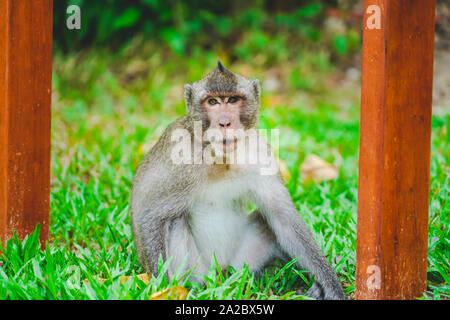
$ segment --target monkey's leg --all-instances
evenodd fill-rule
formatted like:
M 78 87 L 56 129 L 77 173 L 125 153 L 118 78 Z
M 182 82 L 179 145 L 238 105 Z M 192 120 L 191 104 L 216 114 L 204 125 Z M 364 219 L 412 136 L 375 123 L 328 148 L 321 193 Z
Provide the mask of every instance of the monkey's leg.
M 277 242 L 290 259 L 299 258 L 298 264 L 316 277 L 313 286 L 307 293 L 309 296 L 320 299 L 345 299 L 344 292 L 335 272 L 319 248 L 306 225 L 300 217 L 292 201 L 288 191 L 278 176 L 264 176 L 264 179 L 260 182 L 255 190 L 256 200 L 259 206 L 261 213 L 275 236 Z
M 181 216 L 167 223 L 167 240 L 166 238 L 167 257 L 173 257 L 169 269 L 169 276 L 172 277 L 175 273 L 177 269 L 181 267 L 183 263 L 185 263 L 181 271 L 183 273 L 189 269 L 195 268 L 193 274 L 207 274 L 209 265 L 206 264 L 200 255 L 188 223 L 185 216 Z
M 241 245 L 237 251 L 235 256 L 230 265 L 234 267 L 237 270 L 241 269 L 246 263 L 248 265 L 251 272 L 260 272 L 268 264 L 275 259 L 282 258 L 282 254 L 273 234 L 264 221 L 259 211 L 255 210 L 249 217 L 248 225 L 245 228 Z

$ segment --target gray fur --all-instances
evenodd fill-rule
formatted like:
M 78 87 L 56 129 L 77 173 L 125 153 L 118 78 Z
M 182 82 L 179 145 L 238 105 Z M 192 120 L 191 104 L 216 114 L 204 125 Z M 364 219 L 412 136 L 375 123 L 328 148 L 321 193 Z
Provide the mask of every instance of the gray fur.
M 261 272 L 268 263 L 275 259 L 289 260 L 299 257 L 299 265 L 315 274 L 315 283 L 307 294 L 318 299 L 345 299 L 344 294 L 338 278 L 314 241 L 308 229 L 298 214 L 288 192 L 279 175 L 273 176 L 262 176 L 254 173 L 252 168 L 236 169 L 237 174 L 227 166 L 198 164 L 180 165 L 173 164 L 170 157 L 172 148 L 171 133 L 178 128 L 186 129 L 192 133 L 194 120 L 202 120 L 204 131 L 210 124 L 200 104 L 203 98 L 212 90 L 231 90 L 245 96 L 246 107 L 240 119 L 247 129 L 256 125 L 260 101 L 260 86 L 257 80 L 244 78 L 227 70 L 219 63 L 214 71 L 201 80 L 185 87 L 185 96 L 188 114 L 180 118 L 170 125 L 156 144 L 140 163 L 134 179 L 131 201 L 131 214 L 134 239 L 140 263 L 148 273 L 157 273 L 158 259 L 161 254 L 164 259 L 173 258 L 168 274 L 172 276 L 175 269 L 185 260 L 186 268 L 197 267 L 196 272 L 206 274 L 212 257 L 205 257 L 202 249 L 202 237 L 194 232 L 195 227 L 193 211 L 196 201 L 209 201 L 202 198 L 201 189 L 207 194 L 224 179 L 225 183 L 232 181 L 231 187 L 224 183 L 224 192 L 236 195 L 230 210 L 237 211 L 251 200 L 259 209 L 243 220 L 242 216 L 235 221 L 247 221 L 236 229 L 242 232 L 230 238 L 238 243 L 233 260 L 219 262 L 240 268 L 244 263 L 248 263 L 252 271 Z M 212 180 L 216 184 L 210 186 Z

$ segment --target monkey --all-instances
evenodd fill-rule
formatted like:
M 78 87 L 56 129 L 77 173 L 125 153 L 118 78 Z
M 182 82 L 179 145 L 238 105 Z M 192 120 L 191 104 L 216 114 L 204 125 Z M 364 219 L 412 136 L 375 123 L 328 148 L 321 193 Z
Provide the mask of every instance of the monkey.
M 240 138 L 228 134 L 232 130 L 250 131 L 256 127 L 259 115 L 261 88 L 258 80 L 245 77 L 227 70 L 219 61 L 216 68 L 199 81 L 185 85 L 184 96 L 188 112 L 170 125 L 138 166 L 133 182 L 131 196 L 131 218 L 134 241 L 139 262 L 147 273 L 155 275 L 158 271 L 158 262 L 160 255 L 164 260 L 171 259 L 167 274 L 172 278 L 177 267 L 184 263 L 186 268 L 193 268 L 196 274 L 207 274 L 213 256 L 222 267 L 231 266 L 237 270 L 247 265 L 250 271 L 258 273 L 275 260 L 286 262 L 298 258 L 296 263 L 314 276 L 314 282 L 305 295 L 318 299 L 345 299 L 345 294 L 335 272 L 320 250 L 308 228 L 299 215 L 278 170 L 273 174 L 261 174 L 261 164 L 231 163 L 226 159 L 236 151 Z M 197 151 L 187 157 L 188 161 L 173 163 L 173 150 L 177 143 L 173 133 L 180 131 L 190 133 L 189 143 L 197 143 Z M 206 141 L 196 141 L 195 129 L 202 135 L 210 129 L 222 134 Z M 196 157 L 201 160 L 206 149 L 216 158 L 211 162 L 194 161 Z M 257 147 L 270 152 L 270 144 L 261 142 Z M 257 208 L 249 214 L 248 209 L 251 205 Z

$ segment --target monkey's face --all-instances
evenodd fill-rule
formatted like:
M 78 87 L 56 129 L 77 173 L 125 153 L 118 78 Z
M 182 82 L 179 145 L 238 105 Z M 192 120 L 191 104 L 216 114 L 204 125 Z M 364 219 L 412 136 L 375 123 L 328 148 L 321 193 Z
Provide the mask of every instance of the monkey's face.
M 237 94 L 229 93 L 219 96 L 211 92 L 203 99 L 201 104 L 207 115 L 210 125 L 210 129 L 217 130 L 214 134 L 214 141 L 215 147 L 223 151 L 229 152 L 235 149 L 239 138 L 237 130 L 244 129 L 240 119 L 241 110 L 245 107 L 245 97 Z
M 260 90 L 259 81 L 255 79 L 249 79 L 231 72 L 223 67 L 220 61 L 215 70 L 199 81 L 189 85 L 185 85 L 185 95 L 188 111 L 198 119 L 202 121 L 204 130 L 210 129 L 214 131 L 212 140 L 216 148 L 220 148 L 224 151 L 231 151 L 235 149 L 240 136 L 241 132 L 255 127 L 258 119 L 258 112 L 260 104 Z

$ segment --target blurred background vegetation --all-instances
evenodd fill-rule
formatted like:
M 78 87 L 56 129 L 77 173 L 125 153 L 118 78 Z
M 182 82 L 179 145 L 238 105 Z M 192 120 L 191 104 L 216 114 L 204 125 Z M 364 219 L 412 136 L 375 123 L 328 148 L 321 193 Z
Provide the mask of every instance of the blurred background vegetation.
M 138 164 L 170 122 L 184 113 L 183 84 L 198 80 L 215 67 L 219 58 L 229 70 L 262 80 L 261 128 L 279 128 L 281 171 L 299 212 L 338 274 L 348 295 L 352 297 L 354 289 L 359 128 L 362 1 L 330 0 L 232 0 L 226 1 L 204 0 L 181 1 L 171 0 L 56 0 L 54 4 L 54 45 L 52 119 L 51 245 L 43 252 L 35 245 L 9 243 L 7 254 L 0 257 L 0 298 L 101 299 L 146 299 L 153 293 L 175 284 L 188 287 L 190 299 L 292 299 L 297 275 L 289 270 L 257 281 L 247 273 L 238 274 L 226 280 L 210 275 L 206 288 L 185 282 L 167 282 L 162 275 L 144 287 L 122 282 L 119 277 L 143 272 L 136 259 L 129 217 L 129 198 L 133 176 Z M 450 5 L 448 0 L 438 0 L 436 34 L 430 202 L 429 285 L 425 298 L 441 299 L 450 297 L 450 221 L 449 180 L 450 146 L 448 135 L 450 100 Z M 333 180 L 314 183 L 306 180 L 300 169 L 306 157 L 314 153 L 332 165 L 339 172 Z M 67 30 L 67 8 L 71 3 L 81 7 L 81 30 Z M 90 279 L 72 288 L 67 284 L 75 266 L 81 269 L 81 279 Z M 95 284 L 95 278 L 107 279 L 105 283 Z
M 146 38 L 162 42 L 167 45 L 175 52 L 181 54 L 189 53 L 199 46 L 205 49 L 225 50 L 235 58 L 247 58 L 254 52 L 244 52 L 247 50 L 233 50 L 235 45 L 248 36 L 247 33 L 253 32 L 251 44 L 257 50 L 265 47 L 271 35 L 283 35 L 283 40 L 296 42 L 308 40 L 315 42 L 321 40 L 323 23 L 327 7 L 339 7 L 338 14 L 348 14 L 353 5 L 344 5 L 344 1 L 331 0 L 299 1 L 292 0 L 288 1 L 260 0 L 240 1 L 236 0 L 226 1 L 181 1 L 135 0 L 125 1 L 113 0 L 95 1 L 73 0 L 55 1 L 55 33 L 56 47 L 65 50 L 77 49 L 87 45 L 118 47 L 129 42 L 132 35 L 141 34 Z M 83 29 L 74 33 L 62 27 L 67 17 L 65 10 L 70 3 L 80 6 L 83 16 Z M 338 52 L 342 54 L 358 45 L 359 36 L 353 31 L 335 35 L 333 41 Z
M 101 1 L 61 0 L 54 3 L 54 46 L 55 50 L 54 69 L 54 108 L 69 106 L 62 111 L 63 117 L 81 117 L 87 111 L 115 112 L 145 110 L 150 117 L 178 115 L 185 111 L 182 96 L 182 85 L 199 79 L 220 60 L 229 68 L 246 76 L 259 77 L 264 83 L 265 98 L 270 105 L 287 105 L 286 98 L 309 100 L 319 97 L 327 98 L 324 92 L 328 92 L 331 100 L 343 100 L 332 95 L 336 84 L 348 87 L 336 93 L 344 98 L 343 111 L 350 111 L 348 101 L 358 106 L 360 63 L 362 2 L 330 0 L 298 1 L 204 1 L 175 1 L 139 0 L 123 1 L 107 0 Z M 66 7 L 72 3 L 81 7 L 81 30 L 67 30 L 66 25 Z M 318 103 L 310 103 L 310 107 L 316 107 Z

